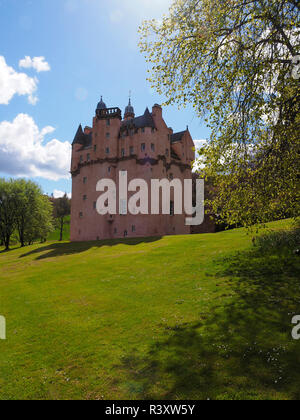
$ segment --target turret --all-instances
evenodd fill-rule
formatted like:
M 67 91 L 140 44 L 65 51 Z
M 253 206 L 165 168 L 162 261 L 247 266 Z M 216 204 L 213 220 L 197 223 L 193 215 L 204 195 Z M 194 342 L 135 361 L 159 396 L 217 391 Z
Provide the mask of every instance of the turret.
M 125 111 L 124 120 L 133 119 L 135 116 L 134 109 L 132 105 L 131 104 L 131 100 L 129 97 L 129 102 L 126 108 L 125 107 Z

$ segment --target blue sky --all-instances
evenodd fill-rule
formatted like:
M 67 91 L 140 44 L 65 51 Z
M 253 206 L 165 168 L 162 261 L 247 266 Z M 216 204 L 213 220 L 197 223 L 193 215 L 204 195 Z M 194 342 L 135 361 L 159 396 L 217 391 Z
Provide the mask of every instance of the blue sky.
M 68 173 L 70 146 L 79 124 L 91 125 L 96 105 L 101 94 L 108 106 L 119 106 L 123 111 L 128 101 L 128 91 L 132 90 L 132 101 L 137 115 L 142 114 L 147 106 L 151 107 L 155 103 L 161 103 L 165 100 L 152 91 L 147 80 L 147 66 L 143 57 L 139 51 L 137 28 L 144 18 L 158 18 L 168 10 L 171 0 L 21 0 L 0 0 L 0 176 L 10 177 L 25 176 L 35 180 L 40 184 L 45 192 L 50 194 L 56 191 L 71 192 L 71 180 Z M 164 110 L 165 121 L 176 131 L 181 131 L 188 125 L 194 139 L 206 139 L 209 133 L 190 107 L 180 111 L 175 107 L 169 107 Z

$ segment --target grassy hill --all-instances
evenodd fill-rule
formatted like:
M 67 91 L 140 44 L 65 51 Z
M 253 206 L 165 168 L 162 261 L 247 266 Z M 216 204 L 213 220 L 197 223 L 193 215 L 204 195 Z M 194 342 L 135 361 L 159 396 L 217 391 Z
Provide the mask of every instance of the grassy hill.
M 243 229 L 214 234 L 85 243 L 48 243 L 0 253 L 0 314 L 7 318 L 7 341 L 0 341 L 0 399 L 65 399 L 69 398 L 108 399 L 168 398 L 173 399 L 263 399 L 300 399 L 300 342 L 291 339 L 291 319 L 294 314 L 300 314 L 299 257 L 290 252 L 262 253 L 252 246 L 251 239 Z M 288 227 L 289 221 L 270 224 L 273 229 Z

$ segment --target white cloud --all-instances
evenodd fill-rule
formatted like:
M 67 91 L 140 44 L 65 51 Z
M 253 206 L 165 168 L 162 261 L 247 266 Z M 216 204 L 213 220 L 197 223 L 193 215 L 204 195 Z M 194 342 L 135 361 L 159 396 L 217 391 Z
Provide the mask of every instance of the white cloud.
M 20 73 L 16 72 L 13 68 L 8 66 L 4 57 L 0 55 L 0 104 L 4 105 L 8 105 L 12 98 L 16 95 L 24 95 L 28 97 L 28 102 L 34 106 L 37 102 L 38 98 L 34 95 L 37 90 L 38 79 L 30 77 L 24 73 Z
M 207 144 L 207 140 L 202 139 L 200 140 L 194 140 L 194 142 L 196 149 L 200 149 L 202 147 Z
M 54 190 L 53 193 L 53 197 L 56 198 L 60 198 L 64 197 L 64 196 L 66 193 L 67 192 L 65 192 L 58 190 Z M 71 193 L 67 193 L 68 194 L 67 195 L 69 199 L 71 199 Z
M 68 179 L 69 175 L 71 155 L 71 146 L 69 142 L 62 142 L 56 139 L 53 139 L 45 144 L 45 136 L 52 133 L 56 130 L 49 125 L 41 130 L 39 130 L 32 117 L 26 114 L 19 114 L 12 122 L 4 121 L 0 123 L 0 172 L 13 176 L 32 177 L 40 177 L 51 180 Z
M 199 149 L 200 149 L 207 144 L 207 140 L 202 139 L 200 140 L 193 140 L 195 145 L 196 153 L 196 162 L 194 163 L 193 170 L 194 172 L 200 169 L 202 169 L 206 166 L 202 163 L 201 164 L 201 159 L 199 159 L 199 155 L 198 153 Z
M 31 58 L 30 56 L 25 56 L 25 58 L 19 61 L 19 67 L 28 69 L 32 68 L 35 69 L 38 73 L 40 72 L 44 72 L 49 71 L 52 69 L 47 61 L 45 61 L 45 57 L 41 56 L 42 57 L 35 57 Z

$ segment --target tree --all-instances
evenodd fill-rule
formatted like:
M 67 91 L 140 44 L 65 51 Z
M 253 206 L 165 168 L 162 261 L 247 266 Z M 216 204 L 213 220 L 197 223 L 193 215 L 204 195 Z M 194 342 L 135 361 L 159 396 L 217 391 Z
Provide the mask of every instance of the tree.
M 14 231 L 16 226 L 16 222 L 14 210 L 14 191 L 13 187 L 14 185 L 12 180 L 7 182 L 3 179 L 0 179 L 0 234 L 1 240 L 5 247 L 5 250 L 9 250 L 10 242 L 11 237 Z
M 9 248 L 10 240 L 13 233 L 17 232 L 20 243 L 22 247 L 26 244 L 32 244 L 36 239 L 45 240 L 48 234 L 53 228 L 52 205 L 48 197 L 43 196 L 42 192 L 39 186 L 33 182 L 24 180 L 23 179 L 6 181 L 3 179 L 0 180 L 0 237 L 7 251 Z
M 14 209 L 16 221 L 16 226 L 18 233 L 20 243 L 23 248 L 28 241 L 28 236 L 32 234 L 32 228 L 34 224 L 35 219 L 39 210 L 39 197 L 42 196 L 42 192 L 39 186 L 33 182 L 22 179 L 14 181 Z
M 59 241 L 63 241 L 63 229 L 66 221 L 66 217 L 70 215 L 71 207 L 70 200 L 65 193 L 64 197 L 53 200 L 54 208 L 54 218 L 57 220 L 59 229 L 60 229 L 60 236 Z
M 237 224 L 248 226 L 288 215 L 295 217 L 299 215 L 299 162 L 300 94 L 298 74 L 293 66 L 300 51 L 299 1 L 277 0 L 175 0 L 169 14 L 159 22 L 153 20 L 144 23 L 141 29 L 141 49 L 152 66 L 150 80 L 159 93 L 167 96 L 166 104 L 192 104 L 199 116 L 204 118 L 211 130 L 211 136 L 207 145 L 201 151 L 201 159 L 205 166 L 201 173 L 212 180 L 217 187 L 214 199 L 209 203 L 217 214 L 230 225 Z
M 41 241 L 41 242 L 45 242 L 49 233 L 54 229 L 53 224 L 53 206 L 48 196 L 46 196 L 39 194 L 36 198 L 31 214 L 28 218 L 28 222 L 26 226 L 25 233 L 25 239 L 28 244 L 32 244 L 37 239 Z

